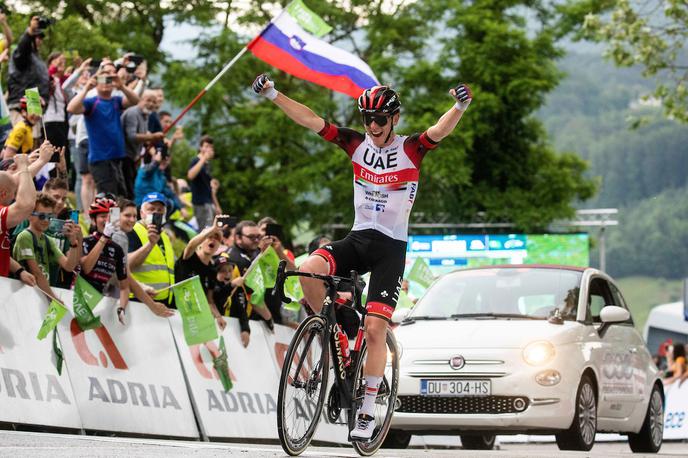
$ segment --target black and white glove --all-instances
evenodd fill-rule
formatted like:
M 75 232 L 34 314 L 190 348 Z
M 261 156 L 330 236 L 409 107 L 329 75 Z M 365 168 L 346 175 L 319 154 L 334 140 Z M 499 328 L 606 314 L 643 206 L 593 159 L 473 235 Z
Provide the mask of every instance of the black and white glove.
M 460 111 L 465 111 L 468 107 L 472 100 L 473 96 L 472 92 L 470 88 L 467 84 L 463 83 L 459 83 L 459 85 L 453 89 L 450 93 L 456 100 L 455 108 Z
M 254 81 L 252 87 L 254 92 L 267 98 L 270 100 L 274 100 L 277 96 L 278 92 L 274 87 L 274 82 L 270 80 L 268 74 L 260 74 Z

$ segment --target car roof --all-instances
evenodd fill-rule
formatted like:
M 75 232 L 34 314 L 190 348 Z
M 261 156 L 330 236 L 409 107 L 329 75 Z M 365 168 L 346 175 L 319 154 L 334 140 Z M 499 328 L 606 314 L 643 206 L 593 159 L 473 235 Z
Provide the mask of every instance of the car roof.
M 494 269 L 518 268 L 525 269 L 541 269 L 564 270 L 568 270 L 580 272 L 583 272 L 590 267 L 583 267 L 566 265 L 548 264 L 502 264 L 498 265 L 491 265 L 472 267 L 456 270 L 459 271 L 473 270 Z

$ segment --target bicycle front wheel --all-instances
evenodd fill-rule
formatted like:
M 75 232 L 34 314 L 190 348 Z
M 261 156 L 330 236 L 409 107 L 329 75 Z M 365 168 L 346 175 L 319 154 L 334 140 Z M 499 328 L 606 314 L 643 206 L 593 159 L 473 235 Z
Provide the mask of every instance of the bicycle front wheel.
M 322 317 L 315 315 L 305 319 L 297 329 L 286 354 L 279 385 L 277 411 L 277 425 L 279 438 L 284 451 L 291 456 L 299 456 L 308 446 L 316 430 L 323 409 L 329 372 L 329 362 L 328 343 L 325 339 L 326 323 Z
M 399 379 L 399 357 L 395 338 L 391 329 L 388 328 L 386 337 L 387 359 L 383 380 L 380 385 L 375 403 L 374 417 L 376 426 L 369 441 L 353 441 L 352 444 L 355 450 L 362 456 L 371 456 L 381 447 L 389 430 L 396 403 Z M 367 347 L 364 342 L 355 369 L 354 378 L 352 407 L 349 416 L 349 429 L 351 430 L 356 419 L 356 413 L 362 404 L 365 391 L 365 381 L 363 371 L 367 354 Z

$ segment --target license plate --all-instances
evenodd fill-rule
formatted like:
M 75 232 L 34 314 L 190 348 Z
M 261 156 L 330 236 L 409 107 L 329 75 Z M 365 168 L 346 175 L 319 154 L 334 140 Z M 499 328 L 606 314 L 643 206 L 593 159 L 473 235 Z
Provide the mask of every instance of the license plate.
M 420 390 L 420 394 L 424 396 L 484 396 L 491 395 L 491 380 L 445 380 L 421 379 Z

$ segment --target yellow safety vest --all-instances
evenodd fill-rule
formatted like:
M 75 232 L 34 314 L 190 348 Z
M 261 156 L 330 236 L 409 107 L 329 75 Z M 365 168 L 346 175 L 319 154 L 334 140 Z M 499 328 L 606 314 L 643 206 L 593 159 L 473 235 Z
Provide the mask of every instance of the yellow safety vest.
M 169 287 L 175 283 L 174 270 L 174 251 L 170 240 L 167 234 L 163 231 L 160 236 L 163 242 L 164 254 L 157 243 L 152 249 L 141 265 L 131 271 L 131 275 L 140 283 L 144 284 L 157 290 Z M 148 229 L 138 221 L 134 227 L 134 231 L 141 241 L 142 246 L 148 243 Z M 155 300 L 166 300 L 168 303 L 172 296 L 171 290 L 167 289 L 154 297 Z

